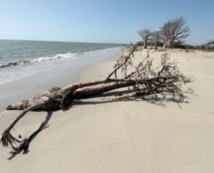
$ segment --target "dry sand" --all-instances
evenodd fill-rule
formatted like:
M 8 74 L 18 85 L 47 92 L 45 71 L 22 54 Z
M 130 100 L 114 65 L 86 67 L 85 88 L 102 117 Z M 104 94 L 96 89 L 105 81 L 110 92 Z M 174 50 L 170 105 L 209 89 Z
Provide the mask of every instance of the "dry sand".
M 58 172 L 65 173 L 71 172 L 80 173 L 143 173 L 199 173 L 203 172 L 210 173 L 214 172 L 214 101 L 214 54 L 197 51 L 192 52 L 170 51 L 171 58 L 177 61 L 181 71 L 185 74 L 194 76 L 194 81 L 186 86 L 186 88 L 191 87 L 195 93 L 194 95 L 189 95 L 188 102 L 181 104 L 181 109 L 176 103 L 170 102 L 166 102 L 165 107 L 143 101 L 131 101 L 109 102 L 107 98 L 102 97 L 84 100 L 67 111 L 63 112 L 59 111 L 47 114 L 46 112 L 32 112 L 22 119 L 13 132 L 15 134 L 21 134 L 26 136 L 38 127 L 47 115 L 50 117 L 49 128 L 41 132 L 33 141 L 30 145 L 30 151 L 26 154 L 14 154 L 10 153 L 11 149 L 7 148 L 0 148 L 0 168 L 1 172 L 20 173 L 26 172 L 37 173 Z M 112 68 L 115 62 L 115 58 L 103 63 L 91 66 L 85 69 L 82 74 L 81 81 L 92 81 L 104 78 Z M 3 111 L 0 115 L 4 115 L 0 121 L 0 130 L 2 131 L 13 118 L 17 115 L 18 111 Z M 160 59 L 161 52 L 154 52 L 152 51 L 150 55 L 156 59 Z M 141 54 L 145 57 L 146 51 L 136 53 L 135 62 L 139 59 Z

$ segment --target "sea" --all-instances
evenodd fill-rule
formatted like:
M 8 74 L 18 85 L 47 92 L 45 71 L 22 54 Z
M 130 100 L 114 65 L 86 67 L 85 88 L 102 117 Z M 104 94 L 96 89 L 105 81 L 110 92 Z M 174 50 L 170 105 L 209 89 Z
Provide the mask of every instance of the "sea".
M 120 52 L 122 46 L 121 44 L 91 43 L 69 42 L 38 41 L 31 41 L 9 40 L 0 40 L 0 85 L 23 78 L 29 76 L 53 69 L 59 66 L 69 66 L 72 70 L 79 65 L 76 64 L 83 64 L 87 65 L 101 61 L 111 57 Z M 63 70 L 63 68 L 60 69 Z

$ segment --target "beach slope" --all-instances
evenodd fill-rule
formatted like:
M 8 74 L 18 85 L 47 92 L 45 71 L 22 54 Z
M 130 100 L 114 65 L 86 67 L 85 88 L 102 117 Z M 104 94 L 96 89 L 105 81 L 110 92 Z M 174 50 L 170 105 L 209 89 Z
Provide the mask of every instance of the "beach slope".
M 110 102 L 107 97 L 99 97 L 83 100 L 75 105 L 70 109 L 66 111 L 46 112 L 34 112 L 30 113 L 20 121 L 13 131 L 15 135 L 27 136 L 35 130 L 45 118 L 49 119 L 49 127 L 37 135 L 30 145 L 28 153 L 12 153 L 10 148 L 0 148 L 0 162 L 1 172 L 19 173 L 23 172 L 40 173 L 52 172 L 99 173 L 131 173 L 135 172 L 158 173 L 173 173 L 177 172 L 188 173 L 214 172 L 214 167 L 213 163 L 214 157 L 214 105 L 213 101 L 214 97 L 214 53 L 196 51 L 190 52 L 185 52 L 178 50 L 169 51 L 172 60 L 176 60 L 180 69 L 184 74 L 193 76 L 193 82 L 184 87 L 186 89 L 190 87 L 194 90 L 194 94 L 188 94 L 186 102 L 179 105 L 173 102 L 164 102 L 164 106 L 159 104 L 155 104 L 140 100 L 130 100 L 114 102 Z M 80 81 L 92 81 L 105 78 L 113 68 L 116 58 L 114 58 L 105 62 L 88 67 L 83 72 Z M 1 132 L 20 111 L 1 111 L 0 128 Z M 146 50 L 135 53 L 135 61 L 146 56 Z M 150 55 L 158 60 L 163 52 L 150 51 Z

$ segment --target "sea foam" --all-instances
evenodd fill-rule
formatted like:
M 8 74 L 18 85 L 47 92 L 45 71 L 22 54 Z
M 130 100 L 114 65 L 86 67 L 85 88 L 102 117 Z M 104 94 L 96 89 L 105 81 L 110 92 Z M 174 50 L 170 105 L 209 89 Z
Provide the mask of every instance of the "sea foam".
M 63 66 L 69 65 L 72 69 L 72 65 L 76 65 L 80 63 L 90 64 L 90 62 L 97 62 L 108 57 L 112 56 L 121 49 L 119 48 L 109 48 L 111 49 L 106 49 L 98 50 L 83 52 L 73 53 L 57 54 L 53 56 L 47 56 L 26 60 L 21 60 L 9 62 L 4 63 L 0 65 L 0 84 L 3 84 L 9 82 L 28 76 L 55 68 L 60 65 Z

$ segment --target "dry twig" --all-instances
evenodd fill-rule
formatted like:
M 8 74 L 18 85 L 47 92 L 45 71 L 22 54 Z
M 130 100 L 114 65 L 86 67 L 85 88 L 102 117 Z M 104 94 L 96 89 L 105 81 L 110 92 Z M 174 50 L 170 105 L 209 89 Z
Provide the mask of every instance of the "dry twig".
M 37 131 L 33 133 L 30 137 L 22 141 L 16 139 L 10 132 L 11 130 L 20 119 L 30 111 L 41 109 L 46 111 L 51 110 L 56 110 L 63 109 L 72 104 L 76 100 L 98 95 L 110 91 L 120 88 L 125 88 L 129 87 L 129 94 L 119 94 L 121 95 L 111 100 L 118 100 L 136 97 L 140 97 L 153 96 L 156 98 L 160 97 L 165 98 L 169 96 L 179 101 L 183 101 L 185 97 L 181 88 L 181 85 L 191 81 L 180 72 L 175 62 L 170 62 L 167 54 L 163 54 L 161 58 L 161 63 L 159 67 L 153 67 L 153 62 L 149 56 L 149 51 L 145 58 L 141 62 L 134 66 L 132 59 L 137 48 L 138 47 L 134 46 L 130 50 L 127 55 L 123 54 L 116 63 L 112 72 L 107 76 L 105 80 L 85 83 L 78 83 L 67 86 L 63 88 L 55 88 L 31 99 L 23 101 L 19 103 L 12 105 L 8 106 L 7 110 L 24 110 L 6 129 L 2 134 L 1 141 L 4 146 L 11 146 L 15 150 L 23 150 L 27 148 L 29 143 L 34 135 L 44 129 L 47 125 L 42 124 Z M 119 74 L 117 73 L 122 73 L 122 78 L 118 78 Z M 135 70 L 129 71 L 128 67 Z M 17 143 L 20 144 L 18 147 L 15 146 Z

